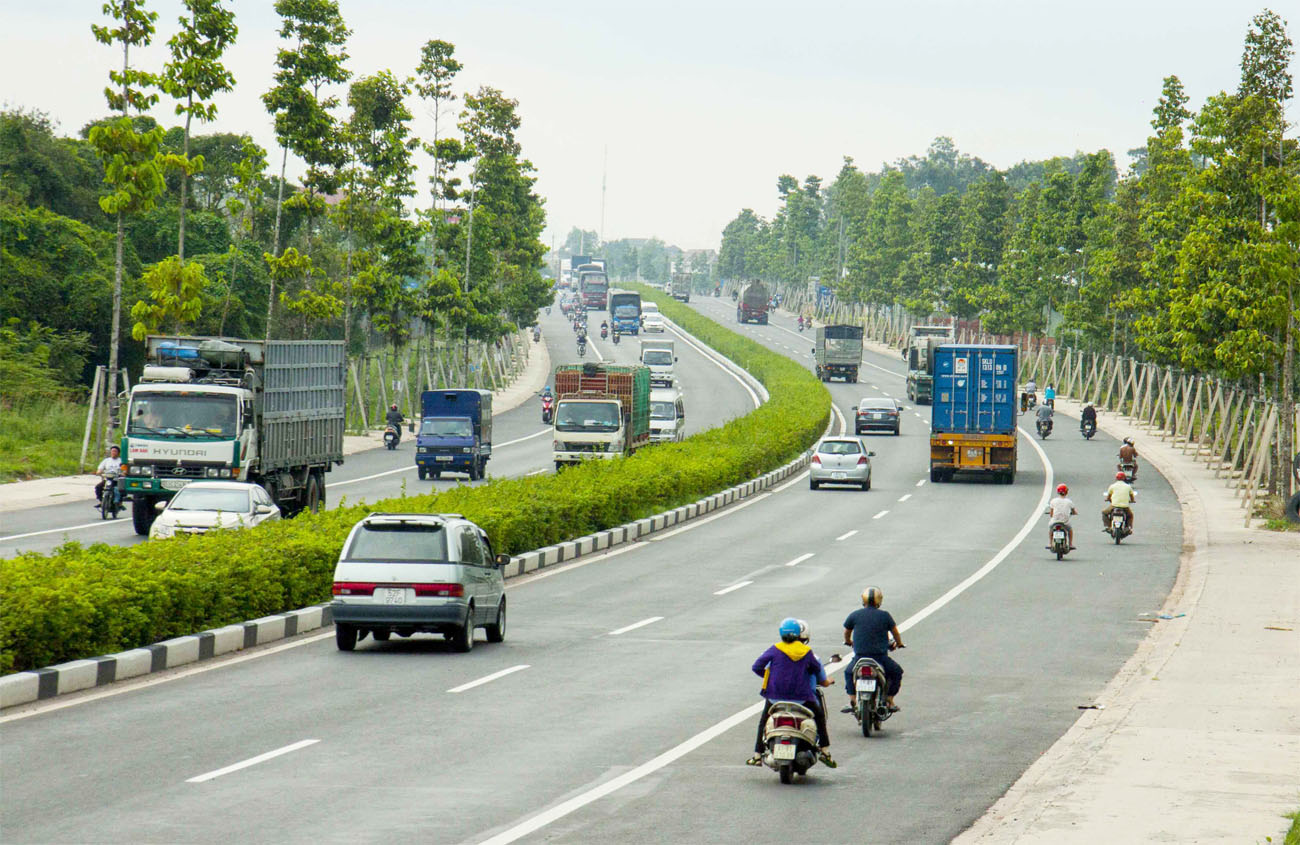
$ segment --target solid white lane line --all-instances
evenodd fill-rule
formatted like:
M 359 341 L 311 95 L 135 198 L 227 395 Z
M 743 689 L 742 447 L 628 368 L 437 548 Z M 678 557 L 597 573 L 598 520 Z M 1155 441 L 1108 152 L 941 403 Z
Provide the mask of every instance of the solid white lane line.
M 847 532 L 837 537 L 835 541 L 842 541 L 849 538 L 859 532 L 855 529 Z
M 911 494 L 905 494 L 896 501 L 900 502 L 904 502 L 911 498 Z
M 752 579 L 751 580 L 742 581 L 715 592 L 714 595 L 719 596 L 738 590 L 753 583 Z
M 642 627 L 652 624 L 665 618 L 661 616 L 654 616 L 615 630 L 609 632 L 609 636 L 617 636 Z
M 523 821 L 484 841 L 481 845 L 507 845 L 556 821 L 663 768 L 736 726 L 752 719 L 763 708 L 760 701 L 740 711 L 693 736 L 662 754 L 608 781 Z M 1045 484 L 1039 501 L 1031 511 L 1027 521 L 1018 533 L 986 564 L 951 590 L 899 625 L 900 631 L 908 630 L 951 601 L 998 566 L 1037 525 L 1053 485 L 1053 468 L 1044 451 L 1024 433 L 1044 464 Z M 842 667 L 847 661 L 826 664 L 828 674 Z
M 872 519 L 879 519 L 891 512 L 887 509 L 879 512 L 872 517 Z
M 478 679 L 447 690 L 448 693 L 460 693 L 491 682 L 505 676 L 530 668 L 530 664 L 520 664 L 491 674 Z
M 917 487 L 921 487 L 922 486 L 926 483 L 926 479 L 919 479 L 915 486 Z
M 785 566 L 792 567 L 814 556 L 814 553 L 806 553 L 786 563 Z
M 186 783 L 202 783 L 222 776 L 266 761 L 318 743 L 319 739 L 306 739 L 213 771 L 187 779 Z

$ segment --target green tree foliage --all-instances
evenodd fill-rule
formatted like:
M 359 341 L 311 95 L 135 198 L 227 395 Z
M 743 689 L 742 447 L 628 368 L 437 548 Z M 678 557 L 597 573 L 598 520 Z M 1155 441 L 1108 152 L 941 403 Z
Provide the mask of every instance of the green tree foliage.
M 132 307 L 131 316 L 135 322 L 131 333 L 135 340 L 143 341 L 147 335 L 155 333 L 162 327 L 178 335 L 186 325 L 196 322 L 202 312 L 203 296 L 207 281 L 203 265 L 194 261 L 183 263 L 178 256 L 172 256 L 147 269 L 141 281 L 148 292 L 147 299 L 141 299 Z

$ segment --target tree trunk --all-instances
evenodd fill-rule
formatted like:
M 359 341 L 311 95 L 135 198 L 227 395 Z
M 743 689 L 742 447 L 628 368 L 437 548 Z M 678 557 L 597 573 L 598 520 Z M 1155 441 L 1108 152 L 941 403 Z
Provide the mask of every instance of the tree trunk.
M 285 176 L 287 165 L 287 146 L 282 146 L 282 165 L 277 194 L 276 209 L 273 238 L 273 255 L 279 258 L 280 252 L 281 219 Z M 265 332 L 267 341 L 271 339 L 274 308 L 276 293 L 275 276 L 271 275 Z
M 180 265 L 184 267 L 185 247 L 185 235 L 187 192 L 190 139 L 190 133 L 192 114 L 187 110 L 184 132 L 183 149 L 183 157 L 185 161 L 185 167 L 181 173 L 179 216 L 178 237 L 178 257 Z M 193 97 L 192 92 L 188 101 L 188 107 L 192 109 Z
M 1295 446 L 1293 438 L 1296 414 L 1295 382 L 1296 378 L 1295 365 L 1296 346 L 1300 338 L 1295 319 L 1295 284 L 1290 282 L 1287 287 L 1288 316 L 1284 339 L 1284 354 L 1282 372 L 1282 393 L 1281 397 L 1279 445 L 1282 473 L 1281 492 L 1285 503 L 1292 494 L 1295 480 L 1292 465 Z
M 106 376 L 109 413 L 105 422 L 105 440 L 111 439 L 112 421 L 117 415 L 116 385 L 118 380 L 118 363 L 121 311 L 122 278 L 123 273 L 124 225 L 124 215 L 120 210 L 117 214 L 117 224 L 115 254 L 115 266 L 112 311 L 112 321 L 108 369 Z

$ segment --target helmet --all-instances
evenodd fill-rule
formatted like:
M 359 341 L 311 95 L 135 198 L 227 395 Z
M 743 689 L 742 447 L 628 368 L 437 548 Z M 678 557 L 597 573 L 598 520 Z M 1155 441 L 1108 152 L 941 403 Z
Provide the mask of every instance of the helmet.
M 1134 445 L 1132 438 L 1128 437 L 1125 437 L 1122 442 L 1130 446 Z
M 878 587 L 872 586 L 864 590 L 862 594 L 863 603 L 872 607 L 880 607 L 883 602 L 883 591 Z
M 808 626 L 805 620 L 799 619 L 798 621 L 800 629 L 799 637 L 798 637 L 801 642 L 807 643 L 810 637 Z
M 1063 483 L 1056 486 L 1056 492 L 1060 495 L 1064 496 L 1064 495 L 1068 494 L 1068 486 Z
M 395 403 L 394 403 L 389 407 L 393 410 L 397 410 L 398 408 L 397 404 Z
M 782 642 L 791 643 L 798 639 L 801 631 L 801 627 L 799 621 L 793 618 L 786 618 L 780 623 L 779 632 Z
M 1117 480 L 1122 481 L 1126 480 L 1126 476 L 1125 472 L 1121 471 L 1117 471 L 1115 478 Z

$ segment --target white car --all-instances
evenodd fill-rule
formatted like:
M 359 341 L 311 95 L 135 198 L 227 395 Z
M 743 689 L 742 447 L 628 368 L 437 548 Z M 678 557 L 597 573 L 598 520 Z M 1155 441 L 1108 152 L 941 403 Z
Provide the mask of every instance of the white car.
M 281 518 L 280 509 L 273 503 L 265 489 L 256 484 L 230 481 L 197 481 L 191 483 L 176 493 L 152 524 L 149 534 L 151 539 L 169 538 L 181 534 L 201 534 L 216 528 L 239 528 L 250 527 Z
M 662 333 L 666 331 L 666 325 L 661 314 L 656 312 L 652 312 L 647 314 L 643 314 L 642 321 L 642 331 L 647 332 L 655 332 Z

